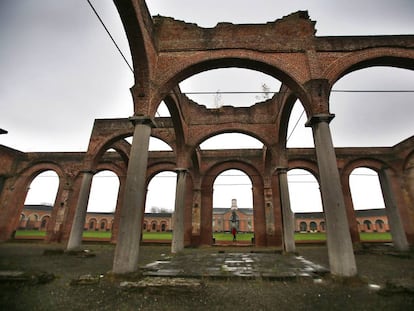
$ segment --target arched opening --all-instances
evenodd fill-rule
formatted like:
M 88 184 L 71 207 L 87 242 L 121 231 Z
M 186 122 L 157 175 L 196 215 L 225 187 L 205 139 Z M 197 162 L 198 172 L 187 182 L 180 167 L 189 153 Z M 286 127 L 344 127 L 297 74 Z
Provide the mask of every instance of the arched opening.
M 156 137 L 151 136 L 149 140 L 149 144 L 148 151 L 172 151 L 172 147 L 162 140 Z M 133 138 L 131 136 L 124 139 L 130 144 L 132 144 L 132 140 Z
M 372 224 L 370 220 L 365 220 L 363 221 L 364 227 L 364 231 L 367 232 L 371 232 L 372 230 Z
M 214 181 L 213 190 L 213 210 L 212 225 L 213 237 L 216 243 L 219 243 L 233 240 L 232 228 L 236 228 L 237 233 L 236 241 L 240 242 L 251 242 L 253 237 L 254 229 L 253 197 L 252 188 L 252 182 L 247 174 L 240 170 L 235 169 L 231 169 L 222 172 Z
M 308 229 L 307 229 L 308 227 L 306 222 L 302 221 L 301 220 L 299 228 L 301 229 L 298 231 L 305 233 L 306 233 Z
M 89 220 L 88 229 L 88 230 L 93 231 L 94 231 L 98 228 L 96 228 L 96 223 L 97 223 L 96 219 L 93 218 Z
M 47 228 L 48 223 L 50 219 L 50 216 L 44 216 L 41 221 L 40 230 L 45 231 Z
M 106 231 L 110 229 L 107 229 L 107 221 L 108 220 L 104 219 L 100 221 L 100 231 Z
M 213 150 L 234 149 L 262 149 L 264 144 L 257 139 L 251 136 L 245 134 L 239 133 L 222 133 L 224 134 L 219 134 L 207 139 L 200 144 L 200 150 Z
M 41 173 L 36 176 L 31 183 L 29 187 L 24 205 L 37 205 L 48 206 L 52 207 L 54 204 L 59 184 L 59 178 L 57 174 L 53 170 L 49 170 Z
M 160 105 L 159 105 L 157 110 L 156 113 L 156 117 L 171 117 L 170 111 L 169 110 L 167 106 L 164 101 L 161 101 Z
M 46 232 L 48 220 L 50 218 L 55 201 L 59 185 L 59 178 L 56 172 L 51 170 L 47 170 L 40 173 L 33 179 L 28 188 L 28 192 L 24 204 L 23 212 L 27 216 L 19 222 L 19 227 L 15 235 L 20 236 L 24 235 L 29 236 L 46 237 Z M 40 232 L 36 232 L 34 231 L 42 231 Z
M 321 221 L 320 224 L 320 230 L 321 232 L 325 232 L 326 228 L 326 226 L 325 221 Z
M 384 232 L 389 231 L 388 218 L 387 216 L 379 178 L 377 172 L 369 168 L 360 167 L 353 170 L 349 178 L 350 187 L 353 205 L 355 210 L 356 217 L 358 222 L 363 224 L 362 229 L 359 225 L 360 240 L 365 241 L 391 239 L 390 233 L 384 235 Z M 378 217 L 380 217 L 382 228 L 378 232 L 374 225 Z M 369 218 L 369 224 L 366 218 Z M 381 234 L 375 234 L 379 232 L 381 232 Z
M 108 170 L 104 170 L 97 173 L 93 176 L 90 193 L 87 210 L 87 218 L 93 216 L 98 218 L 111 216 L 113 219 L 118 200 L 119 184 L 119 177 L 112 171 Z M 103 222 L 98 223 L 95 218 L 94 223 L 89 222 L 88 231 L 100 231 L 91 235 L 91 232 L 84 232 L 84 237 L 110 238 L 112 233 L 112 228 L 107 228 L 107 222 L 103 223 Z
M 308 240 L 325 240 L 326 238 L 324 231 L 318 230 L 317 223 L 323 223 L 325 226 L 325 220 L 324 216 L 319 183 L 315 177 L 305 169 L 290 169 L 287 174 L 290 200 L 292 212 L 294 213 L 295 219 L 295 240 L 301 241 Z
M 268 75 L 258 71 L 241 68 L 224 68 L 205 71 L 194 75 L 183 81 L 179 85 L 181 90 L 191 99 L 195 102 L 208 108 L 219 108 L 223 106 L 244 107 L 249 107 L 255 104 L 269 99 L 279 90 L 281 83 L 276 79 Z
M 377 219 L 375 222 L 376 231 L 379 232 L 384 232 L 385 230 L 385 224 L 383 220 L 381 219 Z
M 414 97 L 414 92 L 400 92 L 406 90 L 412 90 L 412 82 L 414 78 L 414 71 L 399 68 L 387 67 L 371 67 L 349 73 L 336 82 L 330 97 L 330 110 L 336 115 L 331 124 L 332 137 L 335 147 L 369 147 L 392 146 L 413 135 L 414 131 L 414 125 L 411 117 L 414 113 L 414 108 L 412 104 Z
M 150 181 L 147 188 L 147 192 L 145 208 L 145 213 L 173 213 L 175 206 L 176 183 L 177 177 L 177 173 L 170 171 L 163 171 L 153 176 Z
M 286 148 L 304 148 L 306 147 L 313 148 L 314 144 L 312 131 L 310 127 L 304 127 L 307 120 L 307 116 L 302 104 L 299 100 L 296 100 L 295 104 L 293 105 L 289 119 L 286 140 Z
M 116 207 L 118 195 L 119 187 L 119 179 L 117 175 L 113 172 L 108 170 L 104 170 L 94 175 L 92 182 L 87 211 L 90 213 L 114 213 Z

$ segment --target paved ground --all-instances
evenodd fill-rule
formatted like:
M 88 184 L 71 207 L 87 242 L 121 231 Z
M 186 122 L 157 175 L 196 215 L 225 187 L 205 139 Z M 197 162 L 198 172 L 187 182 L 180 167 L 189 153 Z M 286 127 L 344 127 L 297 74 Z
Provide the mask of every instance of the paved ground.
M 247 252 L 234 252 L 236 249 L 227 250 L 223 248 L 218 252 L 213 253 L 199 252 L 186 253 L 173 257 L 169 257 L 153 262 L 142 267 L 143 275 L 155 277 L 172 277 L 228 279 L 232 278 L 276 280 L 282 281 L 293 280 L 299 278 L 316 279 L 330 271 L 328 269 L 305 259 L 301 256 L 291 255 L 283 255 L 279 252 L 271 251 L 267 251 L 257 252 L 253 251 Z
M 350 279 L 334 279 L 321 268 L 329 266 L 325 246 L 298 247 L 299 256 L 286 256 L 274 249 L 264 249 L 241 247 L 187 249 L 181 254 L 171 257 L 168 246 L 143 246 L 140 250 L 140 272 L 124 278 L 117 278 L 108 274 L 112 265 L 114 246 L 105 244 L 84 246 L 91 251 L 75 254 L 63 253 L 61 246 L 36 243 L 0 243 L 0 310 L 190 310 L 226 310 L 230 309 L 247 310 L 391 310 L 414 309 L 414 252 L 399 253 L 386 246 L 363 249 L 356 253 L 359 277 Z M 9 280 L 3 280 L 1 271 L 9 273 Z M 16 279 L 10 280 L 13 273 Z

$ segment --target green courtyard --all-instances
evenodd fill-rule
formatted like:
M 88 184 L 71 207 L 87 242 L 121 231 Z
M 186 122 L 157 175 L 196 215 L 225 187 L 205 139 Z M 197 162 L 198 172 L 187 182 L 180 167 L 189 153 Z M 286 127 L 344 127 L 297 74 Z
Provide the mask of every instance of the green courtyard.
M 388 232 L 383 233 L 373 232 L 368 233 L 364 232 L 360 234 L 361 241 L 391 241 L 391 234 Z M 316 232 L 314 233 L 295 233 L 295 241 L 326 241 L 326 233 Z M 143 240 L 148 240 L 171 241 L 172 237 L 172 232 L 143 232 Z M 31 230 L 17 230 L 15 237 L 23 239 L 27 237 L 36 238 L 41 238 L 45 237 L 46 233 L 45 231 Z M 108 239 L 112 236 L 110 231 L 84 231 L 83 237 L 89 239 Z M 213 234 L 214 241 L 232 241 L 233 237 L 229 232 L 217 232 Z M 237 233 L 237 241 L 252 241 L 254 234 L 252 233 Z

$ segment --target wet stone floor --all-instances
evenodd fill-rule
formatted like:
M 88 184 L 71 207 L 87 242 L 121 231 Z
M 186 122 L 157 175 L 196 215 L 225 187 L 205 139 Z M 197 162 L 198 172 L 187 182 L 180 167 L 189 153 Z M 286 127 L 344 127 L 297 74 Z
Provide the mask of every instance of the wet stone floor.
M 181 254 L 170 257 L 166 256 L 161 260 L 156 261 L 141 267 L 144 276 L 161 277 L 213 278 L 244 278 L 251 279 L 284 280 L 303 278 L 316 279 L 329 272 L 327 268 L 313 263 L 300 256 L 292 255 L 286 255 L 278 253 L 235 253 L 231 252 L 205 253 Z

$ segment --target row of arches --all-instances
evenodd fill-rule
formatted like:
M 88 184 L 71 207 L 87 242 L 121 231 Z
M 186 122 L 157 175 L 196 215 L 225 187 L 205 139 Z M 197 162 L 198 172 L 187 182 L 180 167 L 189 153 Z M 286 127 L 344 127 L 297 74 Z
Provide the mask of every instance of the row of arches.
M 292 168 L 288 173 L 289 190 L 291 195 L 291 207 L 293 212 L 303 212 L 307 211 L 318 212 L 322 211 L 322 206 L 319 189 L 319 184 L 314 175 L 305 169 Z M 252 186 L 250 179 L 245 173 L 239 170 L 227 170 L 217 176 L 214 182 L 214 207 L 228 208 L 232 198 L 236 198 L 243 208 L 252 208 L 251 190 Z M 349 180 L 354 208 L 361 209 L 384 208 L 384 202 L 382 196 L 378 175 L 373 169 L 361 168 L 356 168 L 351 172 Z M 119 178 L 114 172 L 107 170 L 94 174 L 88 206 L 88 212 L 115 212 L 116 204 L 118 198 Z M 154 175 L 149 182 L 147 196 L 145 212 L 173 211 L 175 194 L 176 172 L 165 171 Z M 53 171 L 47 171 L 37 175 L 33 180 L 28 189 L 25 205 L 45 203 L 49 205 L 54 205 L 59 181 L 57 174 Z M 307 196 L 301 195 L 305 192 Z M 162 192 L 162 197 L 158 194 Z
M 361 50 L 358 39 L 316 38 L 314 24 L 303 11 L 277 22 L 299 28 L 297 39 L 288 50 L 278 36 L 274 35 L 271 43 L 265 40 L 252 48 L 251 44 L 261 36 L 252 36 L 251 40 L 209 40 L 209 49 L 199 45 L 203 40 L 202 34 L 210 34 L 214 39 L 216 34 L 178 21 L 156 17 L 160 27 L 152 33 L 152 22 L 141 28 L 141 19 L 152 20 L 147 16 L 131 16 L 130 12 L 143 13 L 134 9 L 131 1 L 117 4 L 129 38 L 136 73 L 135 84 L 132 88 L 134 116 L 127 120 L 96 120 L 87 153 L 78 159 L 80 164 L 73 177 L 75 192 L 67 210 L 68 225 L 64 232 L 70 232 L 68 249 L 78 248 L 94 172 L 101 170 L 110 163 L 119 170 L 120 183 L 118 205 L 123 207 L 114 219 L 122 219 L 122 224 L 114 222 L 114 234 L 119 234 L 114 266 L 114 273 L 132 272 L 136 267 L 143 209 L 149 177 L 163 170 L 177 170 L 177 184 L 175 200 L 175 230 L 172 252 L 182 249 L 184 244 L 211 244 L 212 226 L 213 190 L 216 177 L 226 170 L 235 169 L 243 171 L 251 181 L 256 245 L 288 245 L 293 231 L 290 220 L 291 208 L 286 173 L 288 169 L 299 168 L 307 170 L 315 176 L 321 189 L 329 240 L 328 249 L 334 273 L 353 276 L 356 272 L 349 232 L 355 236 L 356 226 L 349 186 L 349 175 L 355 167 L 365 166 L 378 171 L 387 208 L 400 248 L 407 248 L 407 242 L 399 213 L 407 216 L 407 203 L 413 200 L 402 191 L 412 190 L 412 185 L 398 187 L 401 182 L 409 183 L 406 173 L 412 152 L 412 143 L 400 143 L 402 147 L 389 150 L 335 150 L 329 125 L 334 117 L 330 100 L 335 82 L 347 74 L 361 68 L 382 65 L 413 69 L 413 55 L 405 43 L 411 44 L 410 38 L 402 38 L 398 42 L 385 38 L 369 41 Z M 180 83 L 190 76 L 213 69 L 235 67 L 259 71 L 281 81 L 280 89 L 270 98 L 246 109 L 224 106 L 208 109 L 190 100 L 180 89 Z M 314 149 L 308 150 L 286 148 L 288 125 L 293 107 L 298 100 L 302 106 L 314 139 Z M 198 147 L 205 140 L 218 134 L 233 132 L 247 134 L 262 142 L 261 150 L 202 150 Z M 150 135 L 160 138 L 172 148 L 168 153 L 150 154 L 148 147 Z M 59 188 L 56 220 L 65 207 L 64 194 L 70 197 L 70 189 Z M 277 35 L 280 30 L 276 24 L 247 26 L 259 35 L 270 27 Z M 154 118 L 160 103 L 164 100 L 170 114 L 168 118 Z M 181 29 L 188 40 L 169 41 L 171 29 Z M 404 224 L 412 239 L 412 225 L 406 220 Z M 145 38 L 155 38 L 159 44 L 155 46 Z M 132 135 L 132 144 L 123 139 Z M 116 150 L 116 155 L 106 152 L 111 149 Z M 220 31 L 220 35 L 226 32 L 226 28 Z

